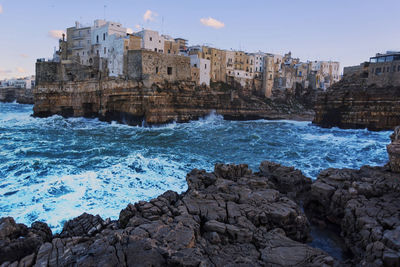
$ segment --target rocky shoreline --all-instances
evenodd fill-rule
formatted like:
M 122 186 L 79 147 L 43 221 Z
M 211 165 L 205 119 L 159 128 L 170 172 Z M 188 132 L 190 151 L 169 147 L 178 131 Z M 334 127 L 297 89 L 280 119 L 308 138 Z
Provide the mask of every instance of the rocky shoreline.
M 17 223 L 11 218 L 0 218 L 0 266 L 357 266 L 400 266 L 400 175 L 397 171 L 399 166 L 400 128 L 392 135 L 392 144 L 388 146 L 390 161 L 388 165 L 383 167 L 364 166 L 359 170 L 341 169 L 329 169 L 321 172 L 317 180 L 313 182 L 298 170 L 270 162 L 262 162 L 258 172 L 253 172 L 245 165 L 231 165 L 217 164 L 212 173 L 194 169 L 187 176 L 188 190 L 181 194 L 169 191 L 154 199 L 131 204 L 121 211 L 118 221 L 104 220 L 99 216 L 84 214 L 66 223 L 61 233 L 54 235 L 45 223 L 37 222 L 30 227 Z M 320 249 L 309 246 L 311 224 L 324 228 L 329 224 L 336 225 L 351 255 L 345 262 L 336 259 Z
M 130 125 L 156 125 L 174 122 L 186 122 L 206 116 L 213 111 L 227 119 L 236 120 L 263 119 L 289 119 L 312 120 L 314 116 L 313 110 L 305 106 L 293 96 L 287 101 L 274 101 L 257 96 L 253 94 L 232 88 L 221 88 L 217 86 L 213 88 L 195 86 L 192 82 L 162 83 L 147 84 L 143 81 L 112 79 L 97 81 L 82 81 L 57 83 L 40 82 L 34 91 L 35 100 L 34 109 L 34 117 L 48 117 L 56 114 L 66 117 L 96 117 L 104 121 L 115 121 Z
M 342 80 L 335 84 L 325 92 L 319 93 L 317 96 L 315 106 L 315 116 L 313 123 L 323 127 L 337 127 L 346 129 L 351 128 L 366 128 L 370 130 L 392 130 L 398 125 L 400 125 L 400 87 L 389 86 L 381 88 L 374 85 L 367 85 L 367 78 L 361 74 L 345 75 Z
M 20 104 L 34 104 L 34 102 L 33 89 L 16 88 L 12 87 L 7 87 L 9 88 L 0 88 L 0 102 L 6 102 L 6 103 L 15 101 Z

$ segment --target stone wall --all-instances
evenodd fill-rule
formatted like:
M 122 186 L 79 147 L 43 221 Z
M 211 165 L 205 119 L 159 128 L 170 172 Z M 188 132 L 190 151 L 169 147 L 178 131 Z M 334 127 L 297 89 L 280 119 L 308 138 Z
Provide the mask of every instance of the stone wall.
M 372 63 L 369 65 L 368 72 L 368 85 L 374 85 L 378 87 L 393 86 L 400 86 L 400 61 L 391 61 L 393 62 Z
M 191 77 L 190 58 L 185 56 L 163 54 L 151 51 L 143 50 L 134 50 L 128 51 L 127 60 L 127 74 L 130 79 L 142 80 L 146 80 L 154 82 L 162 82 L 166 80 L 170 82 L 183 81 L 190 81 Z

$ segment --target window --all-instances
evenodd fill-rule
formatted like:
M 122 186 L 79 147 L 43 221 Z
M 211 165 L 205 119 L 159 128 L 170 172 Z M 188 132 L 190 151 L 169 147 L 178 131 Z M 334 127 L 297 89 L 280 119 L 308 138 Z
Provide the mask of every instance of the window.
M 99 55 L 99 50 L 97 50 L 97 55 Z
M 197 64 L 194 64 L 194 67 L 197 68 Z
M 382 68 L 376 68 L 375 70 L 375 74 L 380 74 L 382 70 L 380 69 Z
M 398 67 L 397 71 L 400 72 L 400 65 L 398 65 Z
M 99 43 L 99 36 L 97 35 L 96 39 L 96 43 Z
M 155 48 L 154 51 L 157 52 L 157 48 Z
M 167 67 L 167 73 L 168 75 L 172 75 L 172 67 Z
M 157 68 L 156 66 L 156 74 L 158 74 L 159 70 L 158 66 Z
M 391 71 L 390 70 L 389 66 L 388 68 L 387 66 L 387 72 Z
M 106 54 L 106 47 L 104 47 L 104 54 Z
M 205 69 L 207 69 L 207 64 L 205 64 Z
M 107 34 L 103 33 L 103 40 L 105 40 L 106 35 Z
M 152 41 L 152 37 L 150 37 L 149 40 Z
M 393 66 L 393 70 L 391 71 L 396 72 L 396 66 Z
M 169 48 L 168 50 L 168 54 L 172 53 L 171 52 Z
M 384 73 L 386 68 L 385 67 L 381 68 L 384 70 L 382 72 Z

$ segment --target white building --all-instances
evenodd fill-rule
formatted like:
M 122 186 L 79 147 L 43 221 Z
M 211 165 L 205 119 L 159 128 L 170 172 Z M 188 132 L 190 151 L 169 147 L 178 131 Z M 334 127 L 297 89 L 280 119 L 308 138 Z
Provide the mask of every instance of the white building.
M 210 86 L 210 73 L 211 65 L 210 60 L 197 57 L 199 56 L 197 55 L 190 55 L 190 59 L 191 67 L 198 68 L 199 70 L 199 84 L 201 85 L 205 84 L 208 86 Z
M 123 27 L 122 28 L 122 24 L 114 22 L 101 20 L 96 20 L 93 27 L 92 31 L 91 40 L 93 47 L 94 53 L 101 58 L 107 58 L 110 51 L 110 45 L 114 42 L 116 37 L 125 37 L 127 34 L 127 29 Z
M 265 53 L 264 53 L 260 51 L 256 53 L 254 53 L 252 54 L 254 58 L 254 65 L 253 63 L 254 68 L 254 72 L 257 72 L 262 73 L 264 69 L 264 61 Z
M 164 44 L 165 40 L 163 36 L 160 36 L 158 32 L 157 31 L 147 30 L 143 30 L 134 34 L 142 38 L 142 49 L 145 49 L 157 52 L 163 53 L 164 51 Z

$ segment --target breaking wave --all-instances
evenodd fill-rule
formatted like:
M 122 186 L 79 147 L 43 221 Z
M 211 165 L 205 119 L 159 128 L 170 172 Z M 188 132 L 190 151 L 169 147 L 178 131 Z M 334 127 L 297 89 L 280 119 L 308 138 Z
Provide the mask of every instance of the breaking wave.
M 175 123 L 154 127 L 134 127 L 113 123 L 105 123 L 96 119 L 74 118 L 67 119 L 57 116 L 41 119 L 31 117 L 32 106 L 13 103 L 0 103 L 0 217 L 13 216 L 18 222 L 29 224 L 37 220 L 47 222 L 54 231 L 60 231 L 64 222 L 85 212 L 99 214 L 104 218 L 118 218 L 120 210 L 128 204 L 141 200 L 148 200 L 168 190 L 180 192 L 187 190 L 186 174 L 194 168 L 212 170 L 215 163 L 247 163 L 255 172 L 263 159 L 273 161 L 298 168 L 309 177 L 315 178 L 321 170 L 331 167 L 338 168 L 358 168 L 364 165 L 383 165 L 388 161 L 385 146 L 389 141 L 390 132 L 372 132 L 365 130 L 342 130 L 337 128 L 327 129 L 311 126 L 309 122 L 275 121 L 262 120 L 254 121 L 224 121 L 222 116 L 212 113 L 208 116 L 199 120 L 181 124 Z

